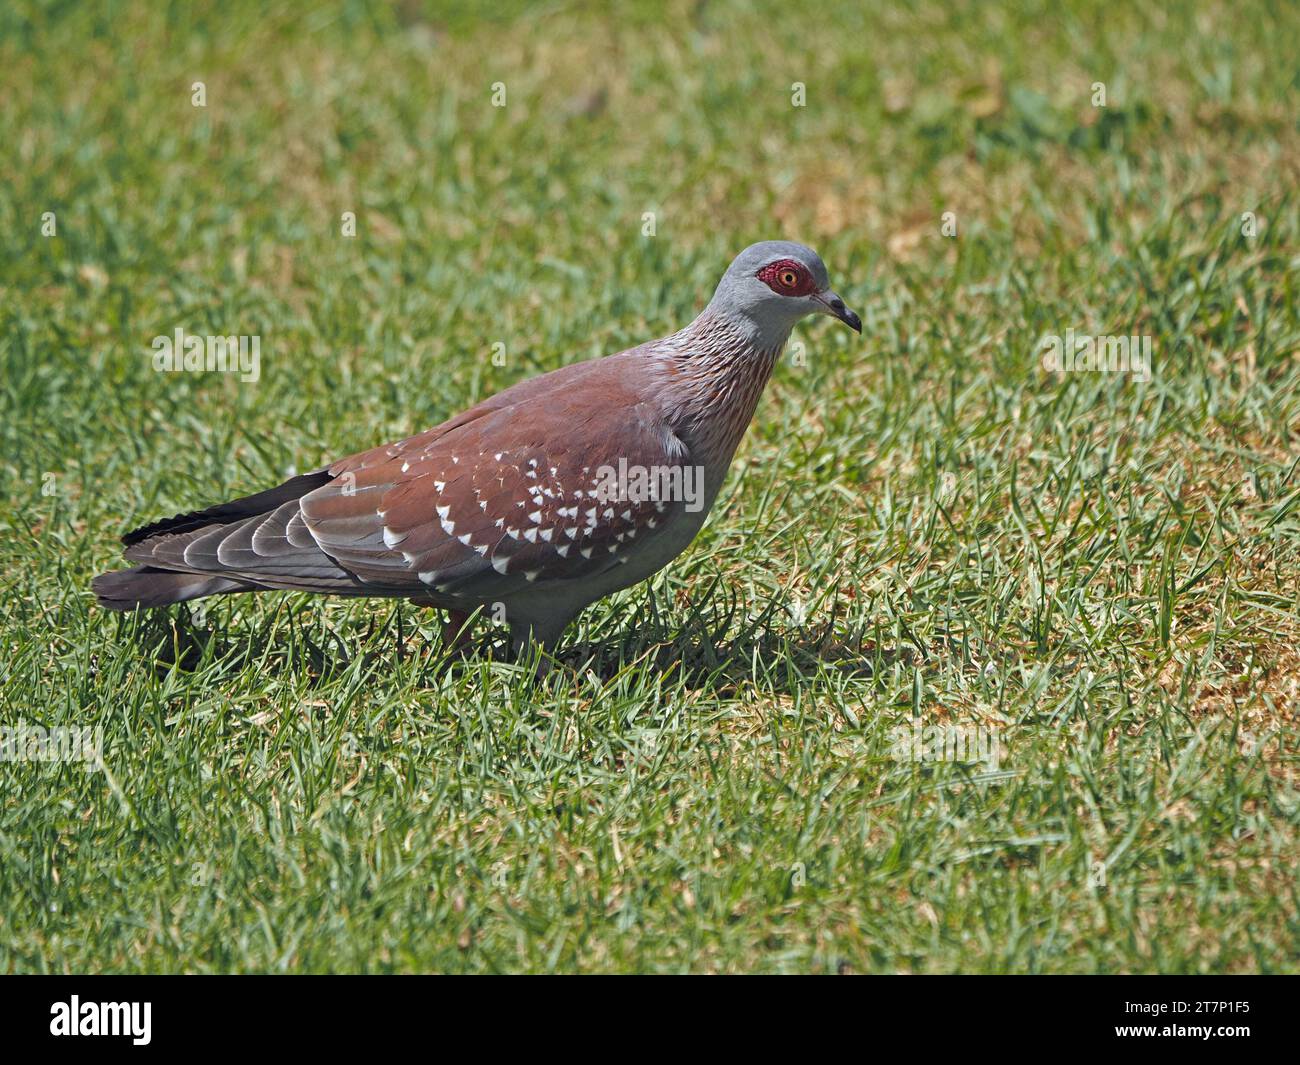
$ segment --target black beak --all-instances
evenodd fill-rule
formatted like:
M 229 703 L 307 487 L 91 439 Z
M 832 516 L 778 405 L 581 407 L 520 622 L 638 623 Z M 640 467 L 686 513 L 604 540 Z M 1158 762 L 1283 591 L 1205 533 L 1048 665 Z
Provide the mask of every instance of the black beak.
M 847 307 L 842 299 L 836 294 L 830 291 L 821 294 L 818 298 L 830 315 L 841 321 L 860 334 L 862 330 L 862 324 L 858 315 Z

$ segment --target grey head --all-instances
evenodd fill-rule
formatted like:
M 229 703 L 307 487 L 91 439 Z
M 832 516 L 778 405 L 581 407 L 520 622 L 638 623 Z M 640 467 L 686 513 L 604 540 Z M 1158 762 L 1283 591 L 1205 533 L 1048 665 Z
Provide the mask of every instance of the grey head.
M 710 309 L 716 313 L 746 318 L 756 326 L 761 334 L 784 337 L 797 321 L 811 314 L 827 314 L 861 333 L 861 320 L 830 287 L 826 267 L 815 251 L 799 243 L 786 241 L 764 241 L 749 246 L 736 257 L 723 276 L 710 303 Z

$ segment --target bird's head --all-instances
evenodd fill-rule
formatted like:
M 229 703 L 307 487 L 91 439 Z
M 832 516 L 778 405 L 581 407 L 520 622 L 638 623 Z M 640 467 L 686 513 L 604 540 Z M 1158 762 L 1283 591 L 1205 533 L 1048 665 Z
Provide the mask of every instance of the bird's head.
M 795 322 L 811 314 L 824 314 L 837 319 L 860 333 L 861 320 L 830 287 L 826 267 L 815 251 L 801 244 L 784 241 L 765 241 L 751 245 L 737 256 L 721 279 L 710 305 L 720 312 L 746 316 L 765 332 L 788 332 Z

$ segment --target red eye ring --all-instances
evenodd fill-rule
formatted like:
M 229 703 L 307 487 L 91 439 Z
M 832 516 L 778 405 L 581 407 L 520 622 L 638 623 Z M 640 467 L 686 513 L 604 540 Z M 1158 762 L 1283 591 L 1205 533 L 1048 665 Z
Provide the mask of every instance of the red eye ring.
M 775 292 L 784 296 L 805 296 L 813 293 L 816 287 L 807 269 L 800 263 L 791 259 L 783 259 L 766 265 L 755 275 Z

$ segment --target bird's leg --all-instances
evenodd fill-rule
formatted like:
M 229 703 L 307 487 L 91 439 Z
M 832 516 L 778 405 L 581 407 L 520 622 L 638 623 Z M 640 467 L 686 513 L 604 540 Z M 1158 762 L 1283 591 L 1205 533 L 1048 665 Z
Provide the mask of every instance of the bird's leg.
M 567 620 L 564 624 L 540 628 L 532 623 L 518 622 L 510 624 L 511 644 L 513 659 L 517 662 L 525 659 L 532 651 L 535 645 L 542 653 L 538 655 L 537 678 L 543 679 L 552 669 L 552 657 L 558 644 Z
M 442 627 L 441 636 L 442 649 L 458 655 L 464 654 L 470 639 L 469 612 L 447 608 L 427 600 L 411 598 L 410 602 L 417 606 L 429 609 L 447 610 L 448 616 Z
M 470 640 L 469 612 L 455 609 L 448 609 L 448 617 L 442 632 L 442 641 L 444 648 L 454 653 L 463 654 Z

